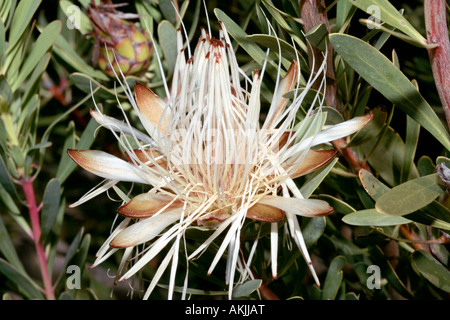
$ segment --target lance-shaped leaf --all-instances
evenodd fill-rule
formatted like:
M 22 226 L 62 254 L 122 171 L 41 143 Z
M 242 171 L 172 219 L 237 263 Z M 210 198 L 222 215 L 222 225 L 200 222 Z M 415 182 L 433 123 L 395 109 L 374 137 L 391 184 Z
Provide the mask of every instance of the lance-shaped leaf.
M 184 204 L 179 200 L 174 200 L 174 197 L 165 194 L 153 193 L 144 193 L 135 197 L 125 204 L 118 208 L 118 212 L 122 215 L 131 218 L 147 218 L 152 216 L 160 211 L 160 210 L 165 209 L 166 211 L 170 211 L 176 208 L 180 208 Z
M 416 271 L 437 287 L 447 292 L 450 292 L 450 274 L 449 270 L 445 267 L 437 260 L 428 253 L 422 250 L 416 250 L 412 256 L 412 265 Z
M 402 216 L 416 211 L 424 207 L 432 202 L 441 194 L 445 191 L 444 190 L 437 173 L 432 174 L 412 180 L 406 182 L 393 188 L 382 195 L 376 202 L 375 206 L 378 211 L 387 214 L 397 216 Z
M 264 196 L 258 203 L 275 207 L 284 211 L 290 213 L 302 216 L 312 217 L 323 216 L 329 214 L 333 212 L 333 208 L 325 201 L 321 200 L 309 199 L 287 198 L 279 196 Z
M 149 182 L 142 178 L 142 174 L 137 167 L 121 159 L 102 151 L 92 150 L 79 150 L 69 149 L 68 152 L 69 156 L 80 166 L 86 170 L 96 175 L 107 179 L 143 183 L 148 184 Z
M 361 40 L 352 36 L 341 34 L 330 34 L 330 40 L 338 54 L 357 72 L 372 86 L 404 112 L 420 124 L 442 143 L 444 147 L 450 150 L 450 137 L 440 120 L 431 107 L 405 75 L 387 58 L 372 46 Z

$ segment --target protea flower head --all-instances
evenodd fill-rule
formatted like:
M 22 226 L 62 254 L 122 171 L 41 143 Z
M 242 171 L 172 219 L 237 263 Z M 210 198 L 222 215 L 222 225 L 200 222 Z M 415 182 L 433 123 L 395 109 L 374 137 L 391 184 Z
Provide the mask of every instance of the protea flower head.
M 97 6 L 94 0 L 91 0 L 87 12 L 93 27 L 92 35 L 95 42 L 93 56 L 93 64 L 110 76 L 114 76 L 114 73 L 120 71 L 125 75 L 137 75 L 145 71 L 150 62 L 153 47 L 146 32 L 135 24 L 125 19 L 137 19 L 139 15 L 120 12 L 114 9 L 127 4 L 112 4 L 110 0 Z
M 171 86 L 166 86 L 167 99 L 162 99 L 145 86 L 136 83 L 133 93 L 126 83 L 119 79 L 146 132 L 139 131 L 130 125 L 127 117 L 123 122 L 105 115 L 98 109 L 90 112 L 100 125 L 111 130 L 126 152 L 122 159 L 99 150 L 68 150 L 73 160 L 85 169 L 105 179 L 104 183 L 73 205 L 78 205 L 121 181 L 125 181 L 148 185 L 148 191 L 135 196 L 118 208 L 118 213 L 124 217 L 99 251 L 94 266 L 98 265 L 119 249 L 126 249 L 119 270 L 119 280 L 129 279 L 165 248 L 165 254 L 144 296 L 146 299 L 170 265 L 169 299 L 173 293 L 181 243 L 187 230 L 193 226 L 211 230 L 211 235 L 193 251 L 182 255 L 188 262 L 202 254 L 214 240 L 221 236 L 217 251 L 208 270 L 210 274 L 226 252 L 226 281 L 229 285 L 230 298 L 234 285 L 252 277 L 246 261 L 240 255 L 240 233 L 246 218 L 271 225 L 271 262 L 273 277 L 277 271 L 278 223 L 286 222 L 288 232 L 307 262 L 315 281 L 319 283 L 303 238 L 297 216 L 315 217 L 329 214 L 334 210 L 326 201 L 304 198 L 293 180 L 326 164 L 337 154 L 335 150 L 319 146 L 359 131 L 371 118 L 371 113 L 324 129 L 321 119 L 321 100 L 317 98 L 319 106 L 308 111 L 305 120 L 296 125 L 296 116 L 306 94 L 314 81 L 323 75 L 324 65 L 319 73 L 310 79 L 302 92 L 298 88 L 299 66 L 295 60 L 282 78 L 278 73 L 276 87 L 270 107 L 264 122 L 260 123 L 260 91 L 263 72 L 254 71 L 251 80 L 239 67 L 225 26 L 221 23 L 219 38 L 212 38 L 204 29 L 193 53 L 184 49 L 182 31 L 178 31 L 178 55 Z M 294 97 L 291 102 L 283 95 L 294 90 Z M 126 271 L 124 267 L 130 259 L 134 263 Z

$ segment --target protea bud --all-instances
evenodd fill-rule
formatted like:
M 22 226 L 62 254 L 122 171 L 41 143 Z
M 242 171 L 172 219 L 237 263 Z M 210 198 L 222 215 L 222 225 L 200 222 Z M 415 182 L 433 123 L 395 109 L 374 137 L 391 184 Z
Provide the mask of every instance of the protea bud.
M 114 71 L 119 74 L 119 68 L 124 75 L 137 75 L 145 71 L 149 64 L 153 48 L 146 32 L 135 24 L 125 19 L 134 19 L 139 17 L 139 15 L 120 12 L 114 9 L 127 4 L 113 4 L 109 1 L 98 5 L 92 0 L 88 8 L 87 12 L 93 26 L 92 35 L 95 41 L 93 56 L 93 65 L 97 66 L 108 75 L 114 76 Z

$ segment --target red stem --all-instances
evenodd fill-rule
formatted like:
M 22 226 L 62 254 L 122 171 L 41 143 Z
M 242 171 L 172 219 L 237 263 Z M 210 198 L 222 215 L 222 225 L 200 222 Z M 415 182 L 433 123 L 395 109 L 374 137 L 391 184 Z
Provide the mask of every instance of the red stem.
M 36 204 L 35 195 L 33 185 L 33 181 L 31 178 L 27 178 L 21 181 L 21 185 L 25 195 L 30 217 L 32 230 L 33 234 L 33 239 L 35 246 L 39 262 L 41 274 L 44 286 L 44 293 L 48 300 L 55 300 L 54 290 L 51 281 L 49 274 L 47 263 L 47 259 L 44 252 L 44 246 L 40 243 L 41 229 L 39 215 L 40 208 Z
M 436 45 L 438 46 L 435 48 L 428 49 L 429 56 L 434 79 L 446 118 L 448 126 L 450 127 L 450 44 L 446 18 L 446 0 L 425 0 L 424 5 L 424 9 L 426 29 L 428 43 Z

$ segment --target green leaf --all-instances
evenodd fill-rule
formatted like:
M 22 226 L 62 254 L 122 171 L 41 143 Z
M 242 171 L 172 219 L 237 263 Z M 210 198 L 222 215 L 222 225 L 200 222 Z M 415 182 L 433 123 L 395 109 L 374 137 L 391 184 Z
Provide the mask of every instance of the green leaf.
M 321 237 L 325 230 L 326 225 L 326 221 L 325 217 L 319 217 L 309 218 L 303 217 L 301 227 L 304 240 L 307 247 L 310 247 L 317 242 L 317 240 Z
M 12 50 L 20 39 L 25 31 L 27 27 L 29 27 L 31 23 L 30 23 L 37 9 L 41 5 L 41 0 L 24 0 L 19 2 L 18 6 L 16 7 L 14 15 L 9 33 L 9 37 L 8 52 Z
M 373 139 L 362 145 L 361 148 L 368 158 L 369 163 L 385 182 L 391 186 L 397 185 L 401 183 L 401 174 L 403 166 L 403 160 L 405 153 L 405 145 L 398 133 L 397 133 L 389 126 L 381 139 Z M 412 164 L 410 175 L 409 179 L 419 177 L 418 172 L 416 167 Z
M 420 174 L 420 176 L 423 176 L 428 175 L 433 173 L 435 169 L 435 164 L 434 164 L 432 159 L 428 156 L 425 155 L 420 158 L 419 159 L 417 163 L 417 168 Z
M 399 216 L 394 216 L 388 215 L 381 213 L 375 209 L 368 209 L 357 211 L 346 215 L 341 219 L 346 223 L 351 225 L 362 226 L 392 226 L 404 224 L 412 222 L 412 221 L 406 218 Z
M 338 292 L 342 282 L 343 278 L 343 272 L 342 270 L 346 262 L 345 256 L 336 256 L 332 261 L 329 267 L 325 281 L 322 291 L 321 298 L 323 300 L 332 300 L 336 298 Z
M 99 70 L 94 69 L 93 67 L 84 61 L 65 39 L 61 34 L 56 40 L 55 44 L 53 47 L 53 52 L 78 72 L 83 73 L 91 77 L 100 80 L 107 81 L 110 79 L 104 73 Z
M 415 121 L 411 117 L 407 116 L 407 123 L 405 145 L 405 151 L 403 164 L 401 176 L 401 182 L 407 181 L 412 168 L 415 156 L 419 138 L 420 129 L 420 125 Z
M 159 42 L 161 46 L 164 56 L 168 70 L 168 77 L 170 77 L 173 73 L 178 53 L 177 48 L 177 42 L 173 40 L 177 38 L 177 32 L 174 26 L 167 20 L 163 20 L 158 26 L 158 32 Z
M 78 6 L 74 5 L 74 3 L 70 1 L 65 0 L 61 0 L 60 3 L 59 3 L 63 13 L 67 16 L 68 19 L 72 19 L 75 16 L 80 19 L 79 22 L 81 24 L 78 26 L 74 25 L 74 23 L 72 22 L 67 22 L 68 24 L 71 23 L 71 25 L 80 31 L 80 33 L 84 35 L 90 33 L 92 30 L 92 25 L 89 18 Z M 78 22 L 79 21 L 74 21 L 74 22 Z
M 262 66 L 266 58 L 266 53 L 254 42 L 248 39 L 247 38 L 247 33 L 220 9 L 215 9 L 214 11 L 216 16 L 225 26 L 228 32 L 238 43 L 258 64 Z M 273 61 L 268 60 L 267 71 L 269 74 L 276 75 L 278 67 Z
M 328 40 L 328 30 L 325 24 L 326 23 L 323 23 L 316 26 L 307 32 L 305 36 L 308 41 L 315 47 L 321 50 L 321 51 L 325 51 L 327 46 Z
M 42 232 L 40 241 L 43 242 L 45 241 L 56 220 L 58 214 L 61 195 L 61 189 L 60 182 L 56 179 L 52 179 L 48 182 L 44 191 L 43 200 L 43 205 L 41 213 L 41 232 Z
M 339 158 L 335 158 L 326 166 L 318 170 L 317 170 L 313 173 L 311 178 L 304 184 L 303 185 L 300 190 L 301 194 L 306 198 L 309 198 L 314 191 L 328 174 L 337 162 Z
M 64 182 L 77 166 L 75 162 L 69 157 L 67 153 L 67 149 L 64 149 L 58 168 L 56 176 L 60 183 Z M 92 118 L 83 132 L 80 139 L 75 147 L 77 149 L 88 149 L 92 144 L 94 140 L 95 136 L 95 131 L 98 126 L 97 122 Z M 69 146 L 65 144 L 65 147 L 69 148 Z
M 247 297 L 261 286 L 262 280 L 258 279 L 254 280 L 249 280 L 237 286 L 233 289 L 232 297 L 236 299 L 236 298 Z
M 408 299 L 413 299 L 413 297 L 401 280 L 395 271 L 388 259 L 384 254 L 380 247 L 376 246 L 370 246 L 369 249 L 370 256 L 372 257 L 374 262 L 379 266 L 382 274 L 388 281 L 391 286 L 399 293 L 404 297 Z
M 45 28 L 37 39 L 28 57 L 27 57 L 20 70 L 18 77 L 14 79 L 14 83 L 12 83 L 11 87 L 14 92 L 25 80 L 31 73 L 41 60 L 44 55 L 51 47 L 58 37 L 62 27 L 61 21 L 53 21 L 45 27 Z
M 169 20 L 172 25 L 176 25 L 177 21 L 177 14 L 174 7 L 173 2 L 170 0 L 159 0 L 159 5 L 162 13 L 167 20 Z
M 445 267 L 437 260 L 425 251 L 421 250 L 416 250 L 412 255 L 412 265 L 417 272 L 419 273 L 434 285 L 439 288 L 446 292 L 450 292 L 450 274 L 449 270 Z
M 18 270 L 6 261 L 0 257 L 0 272 L 7 278 L 16 285 L 19 292 L 25 297 L 29 299 L 45 299 L 39 290 L 37 285 L 24 273 Z
M 12 266 L 19 271 L 24 272 L 25 270 L 19 258 L 12 242 L 2 218 L 0 214 L 0 250 L 9 263 L 11 263 Z
M 12 195 L 16 195 L 15 187 L 14 186 L 8 173 L 8 171 L 5 163 L 2 156 L 0 154 L 0 183 L 5 189 L 8 193 Z
M 437 140 L 441 142 L 446 149 L 450 150 L 450 138 L 447 131 L 436 114 L 431 107 L 405 75 L 388 59 L 372 46 L 361 40 L 352 36 L 341 34 L 330 34 L 330 40 L 338 54 L 357 72 L 372 86 L 404 112 L 420 124 L 434 136 Z
M 410 24 L 390 2 L 386 0 L 349 0 L 353 5 L 373 16 L 400 30 L 422 44 L 426 44 L 427 42 L 425 38 Z M 378 17 L 376 17 L 376 13 L 380 13 Z
M 406 182 L 393 188 L 382 195 L 376 202 L 375 207 L 379 212 L 396 216 L 402 216 L 418 210 L 429 204 L 444 192 L 437 173 L 432 174 L 412 180 Z

